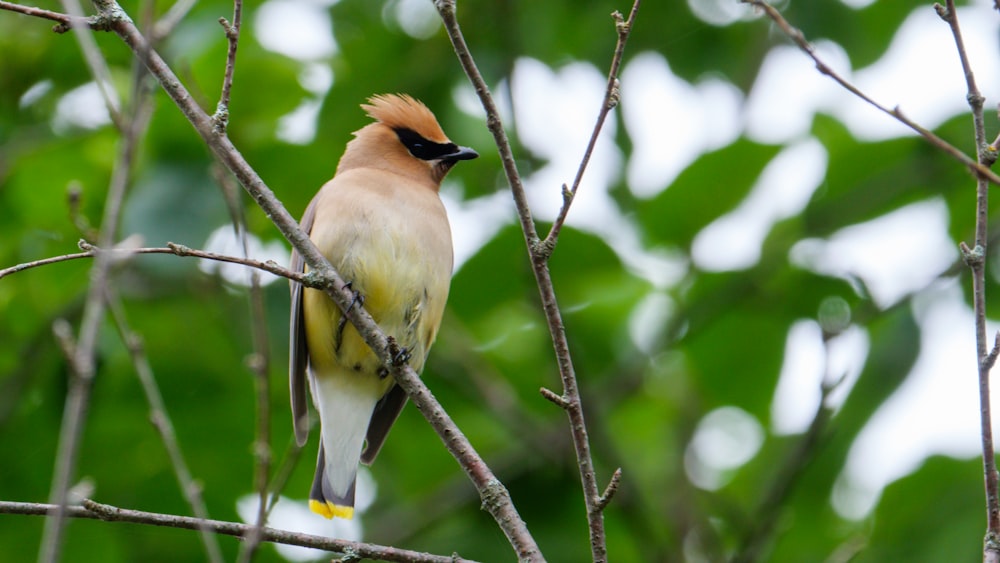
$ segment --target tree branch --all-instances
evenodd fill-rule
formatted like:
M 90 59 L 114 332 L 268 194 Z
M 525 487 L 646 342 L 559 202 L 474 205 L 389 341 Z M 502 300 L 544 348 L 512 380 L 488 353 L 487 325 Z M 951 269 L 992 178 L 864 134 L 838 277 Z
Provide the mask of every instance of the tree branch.
M 75 28 L 86 27 L 98 31 L 110 31 L 110 22 L 97 17 L 76 17 L 35 7 L 21 5 L 0 0 L 0 10 L 4 10 L 53 21 L 58 23 L 51 29 L 57 33 L 65 33 Z
M 262 541 L 326 550 L 368 559 L 405 563 L 475 563 L 455 555 L 443 556 L 373 544 L 336 539 L 269 528 L 263 528 Z M 85 499 L 82 506 L 68 506 L 65 511 L 68 517 L 111 521 L 194 530 L 203 527 L 216 534 L 242 537 L 251 529 L 251 525 L 215 520 L 203 520 L 196 518 L 120 508 Z M 59 510 L 56 505 L 4 501 L 0 501 L 0 514 L 11 514 L 41 516 L 52 516 Z
M 90 283 L 85 301 L 77 342 L 72 357 L 68 359 L 70 379 L 61 426 L 49 500 L 60 507 L 54 517 L 46 519 L 39 561 L 55 563 L 59 558 L 65 528 L 65 514 L 71 482 L 74 475 L 85 425 L 90 393 L 96 372 L 94 356 L 100 329 L 105 317 L 105 300 L 112 262 L 109 255 L 97 255 L 90 274 Z M 147 105 L 149 98 L 140 96 L 134 102 L 127 124 L 119 118 L 118 124 L 123 136 L 110 181 L 98 238 L 100 246 L 112 247 L 117 234 L 123 201 L 129 184 L 136 147 L 149 122 L 151 114 Z M 100 81 L 99 64 L 88 60 L 94 70 L 96 79 Z M 84 34 L 90 34 L 90 29 L 81 28 Z M 141 74 L 135 74 L 135 81 L 141 80 Z M 135 92 L 142 92 L 137 82 Z M 68 4 L 74 4 L 76 0 L 66 0 Z M 115 115 L 114 108 L 109 107 L 109 112 Z
M 435 5 L 442 20 L 457 57 L 476 92 L 487 115 L 487 126 L 494 137 L 517 210 L 551 338 L 564 390 L 561 397 L 550 391 L 544 396 L 564 408 L 568 416 L 579 468 L 588 521 L 592 557 L 595 562 L 607 562 L 607 551 L 601 494 L 598 487 L 581 399 L 567 339 L 547 263 L 551 250 L 547 250 L 539 239 L 521 180 L 502 121 L 489 89 L 474 60 L 457 21 L 455 0 L 435 0 Z M 633 15 L 638 6 L 638 1 L 633 7 Z
M 985 274 L 988 239 L 988 205 L 989 185 L 981 174 L 977 179 L 976 193 L 975 252 L 967 252 L 968 248 L 962 243 L 963 254 L 970 268 L 973 280 L 973 302 L 975 321 L 976 345 L 980 400 L 981 435 L 987 514 L 987 529 L 984 541 L 984 562 L 1000 562 L 1000 492 L 998 492 L 998 477 L 992 431 L 990 399 L 990 372 L 996 357 L 996 343 L 992 351 L 988 351 L 986 328 Z M 977 162 L 984 167 L 990 166 L 996 161 L 997 153 L 995 148 L 987 146 L 983 110 L 984 99 L 977 86 L 964 44 L 953 0 L 947 0 L 946 8 L 935 3 L 936 12 L 951 28 L 967 85 L 967 97 L 973 118 L 974 138 L 977 149 Z
M 323 289 L 326 284 L 321 279 L 287 269 L 270 260 L 262 262 L 257 260 L 226 255 L 194 249 L 178 244 L 168 242 L 166 247 L 122 248 L 103 249 L 81 240 L 79 244 L 84 252 L 53 257 L 20 264 L 0 270 L 0 279 L 8 275 L 33 268 L 66 261 L 93 257 L 106 254 L 114 262 L 129 258 L 133 255 L 150 254 L 171 254 L 182 257 L 193 257 L 222 262 L 240 264 L 299 282 L 309 287 Z
M 231 24 L 224 18 L 219 18 L 219 22 L 225 31 L 228 45 L 224 77 L 221 95 L 213 119 L 216 128 L 216 132 L 221 134 L 225 132 L 229 122 L 229 108 L 234 71 L 242 17 L 242 0 L 234 0 L 234 8 L 233 23 Z
M 763 0 L 739 0 L 744 3 L 750 4 L 760 9 L 807 55 L 813 60 L 819 72 L 831 78 L 854 95 L 913 130 L 934 146 L 960 162 L 976 177 L 985 179 L 1000 186 L 1000 177 L 981 162 L 972 159 L 958 149 L 904 115 L 898 106 L 892 109 L 878 103 L 838 74 L 817 55 L 812 45 L 808 43 L 802 32 L 789 24 L 778 10 Z
M 571 187 L 563 186 L 563 204 L 548 234 L 540 244 L 540 252 L 548 258 L 554 250 L 559 234 L 567 216 L 570 207 L 575 197 L 607 116 L 618 104 L 620 100 L 620 87 L 618 76 L 624 53 L 625 46 L 630 35 L 641 0 L 635 0 L 627 20 L 617 11 L 612 13 L 618 37 L 609 72 L 605 94 L 597 120 Z

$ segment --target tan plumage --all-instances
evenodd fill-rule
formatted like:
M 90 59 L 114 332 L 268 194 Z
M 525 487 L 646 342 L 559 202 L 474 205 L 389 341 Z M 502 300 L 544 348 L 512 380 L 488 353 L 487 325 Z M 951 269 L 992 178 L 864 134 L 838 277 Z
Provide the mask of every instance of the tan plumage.
M 444 134 L 432 113 L 420 102 L 406 95 L 379 95 L 361 107 L 376 121 L 355 132 L 342 157 L 334 177 L 322 187 L 307 208 L 300 224 L 327 259 L 362 298 L 364 306 L 386 334 L 411 353 L 410 365 L 419 373 L 437 333 L 449 289 L 453 260 L 451 235 L 445 210 L 438 196 L 439 183 L 456 162 L 477 157 L 476 151 L 453 144 Z M 290 384 L 294 427 L 298 444 L 304 445 L 308 431 L 305 391 L 307 379 L 321 421 L 321 442 L 310 502 L 312 510 L 329 518 L 353 516 L 355 480 L 358 462 L 372 463 L 406 401 L 406 397 L 334 302 L 321 292 L 293 283 L 290 331 Z M 292 270 L 304 271 L 305 267 L 299 254 L 292 252 Z

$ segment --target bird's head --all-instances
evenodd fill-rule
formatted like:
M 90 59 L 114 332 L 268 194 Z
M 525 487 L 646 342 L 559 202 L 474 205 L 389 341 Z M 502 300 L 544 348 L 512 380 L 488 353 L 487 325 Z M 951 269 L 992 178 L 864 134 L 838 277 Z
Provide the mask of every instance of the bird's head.
M 470 148 L 458 146 L 447 138 L 434 115 L 423 103 L 406 94 L 385 94 L 373 96 L 362 107 L 375 122 L 355 132 L 355 138 L 349 143 L 338 168 L 338 172 L 357 167 L 386 169 L 432 185 L 436 189 L 444 177 L 458 161 L 478 158 L 478 153 Z

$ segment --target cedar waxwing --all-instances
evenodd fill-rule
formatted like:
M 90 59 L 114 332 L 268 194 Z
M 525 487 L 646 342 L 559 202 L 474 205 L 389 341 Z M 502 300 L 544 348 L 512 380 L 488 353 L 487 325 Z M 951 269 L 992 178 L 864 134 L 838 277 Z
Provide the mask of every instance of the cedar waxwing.
M 407 95 L 377 95 L 361 106 L 375 122 L 355 132 L 340 160 L 335 176 L 321 188 L 304 213 L 301 227 L 349 285 L 383 331 L 410 354 L 410 364 L 419 374 L 437 333 L 449 291 L 453 262 L 452 238 L 446 212 L 438 194 L 441 180 L 458 161 L 477 158 L 476 151 L 451 143 L 427 106 Z M 293 282 L 290 327 L 290 389 L 296 443 L 303 445 L 309 435 L 305 394 L 307 371 L 313 402 L 320 416 L 321 436 L 317 465 L 309 502 L 311 510 L 326 517 L 352 518 L 358 462 L 372 463 L 408 398 L 334 302 L 325 293 Z M 292 251 L 291 270 L 306 271 L 301 256 Z

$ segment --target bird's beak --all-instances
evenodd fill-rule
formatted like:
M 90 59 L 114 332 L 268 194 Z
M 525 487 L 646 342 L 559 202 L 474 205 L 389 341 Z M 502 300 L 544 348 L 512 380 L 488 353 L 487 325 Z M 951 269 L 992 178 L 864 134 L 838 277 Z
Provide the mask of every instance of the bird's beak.
M 451 161 L 453 162 L 461 160 L 471 160 L 479 157 L 479 154 L 471 148 L 465 147 L 460 147 L 454 152 L 443 156 L 441 160 Z

